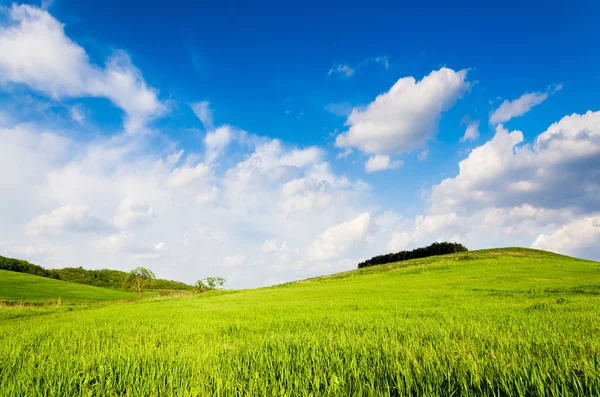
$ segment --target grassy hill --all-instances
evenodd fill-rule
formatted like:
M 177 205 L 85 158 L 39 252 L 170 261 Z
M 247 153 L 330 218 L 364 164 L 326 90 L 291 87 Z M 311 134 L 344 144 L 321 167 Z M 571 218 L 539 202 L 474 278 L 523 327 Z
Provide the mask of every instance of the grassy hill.
M 122 291 L 67 282 L 44 277 L 10 271 L 0 270 L 0 301 L 42 301 L 55 300 L 59 299 L 66 302 L 126 300 L 132 299 L 136 299 L 136 295 L 130 292 Z
M 69 282 L 82 284 L 106 288 L 122 289 L 124 283 L 128 276 L 128 272 L 107 269 L 93 270 L 85 269 L 81 267 L 73 268 L 51 269 L 46 269 L 41 266 L 30 263 L 24 260 L 0 256 L 0 270 L 6 270 L 39 276 L 46 277 Z M 194 287 L 181 282 L 161 279 L 152 279 L 148 285 L 148 289 L 153 290 L 187 290 L 194 289 Z
M 382 265 L 263 289 L 209 293 L 190 298 L 111 305 L 80 311 L 64 311 L 0 322 L 0 395 L 122 395 L 201 396 L 209 395 L 352 396 L 416 395 L 559 396 L 600 395 L 600 263 L 526 249 L 506 249 L 469 252 Z

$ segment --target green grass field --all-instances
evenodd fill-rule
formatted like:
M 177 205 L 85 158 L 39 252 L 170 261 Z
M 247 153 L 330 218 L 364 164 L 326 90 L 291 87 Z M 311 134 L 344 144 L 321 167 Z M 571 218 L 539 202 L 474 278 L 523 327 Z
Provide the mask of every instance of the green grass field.
M 216 292 L 185 298 L 91 306 L 87 308 L 38 308 L 26 315 L 28 308 L 0 308 L 0 396 L 36 395 L 53 396 L 85 395 L 168 396 L 242 395 L 255 396 L 384 396 L 388 395 L 451 396 L 585 396 L 600 395 L 600 264 L 533 250 L 507 249 L 470 252 L 385 265 L 269 288 L 228 292 Z
M 8 301 L 12 302 L 16 301 L 35 302 L 54 300 L 52 301 L 60 300 L 66 303 L 87 301 L 91 302 L 104 301 L 127 300 L 136 299 L 136 295 L 131 292 L 109 289 L 68 282 L 22 273 L 0 270 L 0 301 Z

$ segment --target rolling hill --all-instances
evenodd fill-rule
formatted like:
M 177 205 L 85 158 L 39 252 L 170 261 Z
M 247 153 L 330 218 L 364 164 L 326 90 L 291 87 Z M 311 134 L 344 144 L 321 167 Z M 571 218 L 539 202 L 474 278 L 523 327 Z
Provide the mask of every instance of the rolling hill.
M 55 300 L 59 299 L 66 302 L 101 301 L 127 300 L 136 298 L 135 293 L 62 281 L 44 277 L 4 270 L 0 270 L 0 301 L 40 301 Z
M 69 282 L 82 284 L 106 288 L 121 289 L 129 273 L 123 271 L 106 269 L 94 270 L 85 269 L 81 267 L 56 269 L 46 269 L 43 267 L 24 260 L 0 256 L 0 270 L 6 270 L 50 278 Z M 187 290 L 194 289 L 193 286 L 180 282 L 170 280 L 158 279 L 151 279 L 148 285 L 148 290 Z
M 496 396 L 569 396 L 600 395 L 600 264 L 541 251 L 513 248 L 466 252 L 382 265 L 260 289 L 216 292 L 179 299 L 118 304 L 77 311 L 50 311 L 45 315 L 0 322 L 0 395 L 158 395 L 163 396 L 254 395 L 426 396 L 473 395 Z

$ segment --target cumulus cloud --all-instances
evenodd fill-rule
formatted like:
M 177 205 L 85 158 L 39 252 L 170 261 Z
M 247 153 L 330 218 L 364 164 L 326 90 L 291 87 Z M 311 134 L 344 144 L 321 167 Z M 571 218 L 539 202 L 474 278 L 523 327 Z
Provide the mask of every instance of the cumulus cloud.
M 325 260 L 335 258 L 345 254 L 356 244 L 366 241 L 368 234 L 371 230 L 372 225 L 371 218 L 369 213 L 364 213 L 351 220 L 338 224 L 329 228 L 323 233 L 316 238 L 310 248 L 310 257 L 317 260 Z
M 387 246 L 392 250 L 410 248 L 436 240 L 455 240 L 477 247 L 512 245 L 532 246 L 555 251 L 598 258 L 588 244 L 596 238 L 595 224 L 600 204 L 600 112 L 589 112 L 583 115 L 575 114 L 564 117 L 538 136 L 531 145 L 523 143 L 523 132 L 509 131 L 500 125 L 491 140 L 472 150 L 466 159 L 460 162 L 458 175 L 433 186 L 428 197 L 425 214 L 419 215 L 409 224 L 404 223 L 394 234 Z M 572 242 L 572 248 L 566 247 Z
M 120 228 L 127 228 L 139 226 L 146 224 L 156 216 L 153 211 L 152 207 L 146 202 L 142 200 L 135 200 L 131 198 L 127 198 L 119 205 L 117 213 L 114 219 L 114 224 Z
M 210 166 L 201 152 L 185 152 L 172 143 L 156 147 L 151 136 L 125 134 L 121 136 L 77 140 L 31 125 L 18 125 L 9 128 L 0 126 L 0 187 L 5 205 L 0 207 L 0 240 L 11 246 L 51 247 L 42 258 L 35 247 L 26 251 L 37 262 L 46 266 L 65 266 L 106 267 L 128 270 L 139 265 L 139 261 L 150 261 L 158 276 L 190 282 L 207 275 L 224 276 L 232 287 L 263 285 L 268 275 L 287 281 L 351 267 L 354 261 L 341 256 L 316 263 L 309 260 L 309 250 L 315 238 L 331 227 L 356 216 L 367 197 L 368 187 L 365 183 L 334 172 L 322 148 L 289 146 L 280 141 L 246 134 L 244 144 L 232 147 L 232 157 L 217 157 Z M 242 254 L 246 260 L 237 266 L 223 267 L 225 258 Z M 49 211 L 45 208 L 60 208 L 69 205 L 68 210 Z
M 24 84 L 39 92 L 49 95 L 56 99 L 83 97 L 102 97 L 107 98 L 126 113 L 126 130 L 135 131 L 143 127 L 146 122 L 165 112 L 166 108 L 158 98 L 157 91 L 147 85 L 140 72 L 132 63 L 128 55 L 122 51 L 116 51 L 106 60 L 106 64 L 102 67 L 92 64 L 85 50 L 65 35 L 64 26 L 44 9 L 16 4 L 7 9 L 7 17 L 0 22 L 0 82 L 4 84 Z
M 537 237 L 533 245 L 533 248 L 543 249 L 574 256 L 581 256 L 589 258 L 600 258 L 600 247 L 598 243 L 600 240 L 600 215 L 575 219 L 571 222 L 562 226 L 552 233 L 547 235 L 542 233 Z
M 203 190 L 201 191 L 196 195 L 198 204 L 212 204 L 216 202 L 217 202 L 220 191 L 219 187 L 214 186 L 210 186 Z
M 471 248 L 507 245 L 529 245 L 564 252 L 577 246 L 582 255 L 595 255 L 591 243 L 596 240 L 600 197 L 600 112 L 570 115 L 553 124 L 530 144 L 525 144 L 523 133 L 497 125 L 494 138 L 472 150 L 460 164 L 458 173 L 431 187 L 424 213 L 408 219 L 382 209 L 368 184 L 331 166 L 324 147 L 302 147 L 224 126 L 216 128 L 208 102 L 196 108 L 207 131 L 202 149 L 185 149 L 159 131 L 151 135 L 126 133 L 115 136 L 83 137 L 70 131 L 54 131 L 37 122 L 20 123 L 18 115 L 0 116 L 0 220 L 0 248 L 17 256 L 33 257 L 40 265 L 130 269 L 147 260 L 158 276 L 190 282 L 209 275 L 224 276 L 231 287 L 245 287 L 285 281 L 354 268 L 360 260 L 388 251 L 411 248 L 438 240 L 459 240 Z M 164 111 L 164 106 L 124 53 L 115 52 L 102 67 L 91 63 L 83 48 L 65 36 L 63 26 L 44 10 L 28 6 L 12 6 L 0 25 L 0 82 L 6 88 L 19 83 L 57 99 L 93 96 L 106 98 L 125 111 L 128 131 L 135 130 Z M 419 148 L 435 135 L 440 117 L 469 88 L 465 71 L 457 72 L 444 68 L 421 79 L 405 78 L 364 108 L 355 108 L 348 117 L 348 130 L 338 136 L 335 144 L 348 152 L 355 149 L 368 154 L 367 170 L 398 167 L 392 156 Z M 74 125 L 68 113 L 65 125 Z M 418 158 L 426 157 L 424 148 Z
M 470 86 L 466 80 L 467 70 L 456 71 L 447 68 L 443 68 L 430 74 L 419 81 L 412 77 L 405 77 L 398 80 L 388 92 L 380 95 L 372 102 L 364 108 L 355 108 L 347 119 L 346 124 L 350 129 L 336 137 L 336 147 L 349 148 L 356 148 L 368 153 L 378 155 L 385 155 L 409 152 L 424 145 L 437 132 L 438 122 L 442 113 L 452 107 Z
M 500 106 L 490 115 L 490 124 L 494 124 L 505 123 L 512 119 L 523 115 L 531 110 L 535 106 L 540 104 L 546 100 L 550 94 L 562 89 L 562 85 L 557 85 L 553 87 L 551 87 L 545 92 L 536 92 L 524 94 L 520 97 L 511 101 L 509 100 L 504 100 Z
M 87 206 L 81 205 L 73 205 L 69 204 L 53 210 L 47 213 L 38 216 L 29 222 L 26 226 L 26 232 L 33 236 L 43 235 L 56 236 L 69 232 L 82 233 L 103 231 L 110 228 L 109 223 L 105 220 L 95 216 Z
M 495 136 L 483 145 L 473 149 L 467 158 L 459 163 L 459 173 L 456 177 L 446 179 L 432 189 L 431 202 L 433 210 L 444 213 L 450 208 L 475 208 L 485 206 L 509 207 L 526 203 L 538 208 L 559 208 L 572 207 L 584 211 L 600 210 L 600 203 L 597 198 L 600 191 L 600 112 L 589 112 L 583 115 L 575 114 L 563 117 L 559 122 L 553 124 L 536 138 L 533 145 L 521 145 L 524 139 L 522 131 L 509 131 L 502 126 L 497 126 Z
M 170 186 L 178 188 L 186 187 L 198 181 L 203 182 L 207 180 L 211 172 L 210 167 L 205 164 L 201 163 L 194 166 L 187 165 L 174 169 L 168 177 L 167 182 Z
M 372 172 L 384 170 L 397 168 L 402 165 L 402 161 L 391 161 L 390 156 L 386 155 L 376 155 L 370 157 L 368 161 L 365 164 L 365 168 L 368 173 Z
M 449 240 L 453 240 L 457 234 L 457 230 L 459 219 L 455 213 L 432 215 L 427 216 L 419 215 L 415 218 L 414 223 L 407 231 L 396 231 L 392 236 L 388 244 L 388 248 L 392 251 L 399 251 L 404 250 L 425 244 L 426 245 L 431 243 L 424 243 L 433 239 L 434 241 Z

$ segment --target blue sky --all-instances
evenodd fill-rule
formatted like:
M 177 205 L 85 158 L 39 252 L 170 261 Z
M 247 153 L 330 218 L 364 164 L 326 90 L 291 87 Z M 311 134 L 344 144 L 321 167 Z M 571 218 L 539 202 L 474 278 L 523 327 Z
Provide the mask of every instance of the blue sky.
M 599 63 L 595 46 L 600 6 L 593 2 L 505 2 L 495 5 L 478 2 L 414 4 L 371 2 L 367 4 L 308 2 L 292 5 L 279 2 L 220 3 L 87 1 L 57 0 L 14 4 L 2 1 L 0 24 L 0 126 L 3 130 L 6 207 L 0 211 L 0 251 L 48 266 L 73 266 L 129 268 L 144 262 L 161 276 L 190 282 L 209 275 L 227 276 L 232 286 L 256 286 L 350 268 L 366 257 L 446 239 L 460 240 L 472 248 L 506 245 L 532 246 L 600 260 L 594 243 L 600 239 L 598 165 L 600 92 Z M 25 201 L 15 193 L 21 189 L 31 194 Z

